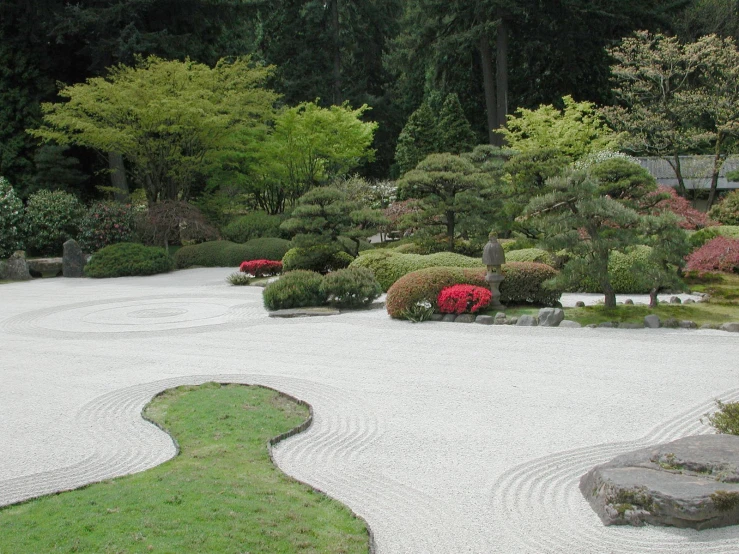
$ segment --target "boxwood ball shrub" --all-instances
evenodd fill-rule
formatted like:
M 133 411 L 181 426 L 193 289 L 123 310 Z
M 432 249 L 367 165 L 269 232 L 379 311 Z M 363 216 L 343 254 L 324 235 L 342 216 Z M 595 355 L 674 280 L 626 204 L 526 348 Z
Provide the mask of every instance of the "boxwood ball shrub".
M 544 263 L 551 266 L 554 266 L 555 262 L 554 256 L 548 252 L 544 250 L 536 248 L 525 248 L 527 249 L 513 250 L 506 253 L 506 262 L 531 262 Z
M 8 258 L 13 252 L 24 248 L 23 240 L 22 225 L 24 210 L 22 202 L 16 195 L 10 183 L 4 178 L 0 176 L 0 258 Z
M 486 307 L 492 301 L 492 294 L 489 289 L 472 285 L 454 285 L 441 290 L 437 299 L 437 304 L 441 313 L 450 314 L 476 313 L 481 309 Z
M 486 288 L 485 269 L 442 267 L 431 267 L 412 272 L 399 279 L 387 292 L 386 307 L 390 316 L 394 318 L 403 318 L 403 314 L 418 304 L 428 303 L 438 312 L 438 297 L 442 289 L 459 284 L 473 285 Z M 511 262 L 502 266 L 502 271 L 505 278 L 500 287 L 501 293 L 500 301 L 505 304 L 530 304 L 542 306 L 551 306 L 558 302 L 562 291 L 558 289 L 547 287 L 544 283 L 557 276 L 557 270 L 545 264 L 525 262 Z
M 274 310 L 325 305 L 326 295 L 321 289 L 323 278 L 320 273 L 303 270 L 296 270 L 283 274 L 278 280 L 266 285 L 263 294 L 264 307 L 269 310 Z
M 150 275 L 167 272 L 173 269 L 173 262 L 163 248 L 146 246 L 136 243 L 118 243 L 106 247 L 94 253 L 84 270 L 87 276 L 97 278 Z
M 358 308 L 367 305 L 381 295 L 382 289 L 371 271 L 365 268 L 358 267 L 342 269 L 325 275 L 321 285 L 321 290 L 330 305 L 341 308 Z
M 222 236 L 226 239 L 238 243 L 244 243 L 250 240 L 258 238 L 276 238 L 280 237 L 280 231 L 279 227 L 282 221 L 281 217 L 277 215 L 270 215 L 263 211 L 256 211 L 239 217 L 231 222 L 222 229 Z
M 79 232 L 79 222 L 85 210 L 74 195 L 61 191 L 42 190 L 29 196 L 24 219 L 24 230 L 26 237 L 26 245 L 31 253 L 47 256 L 61 255 L 63 243 L 69 239 L 77 239 Z
M 239 244 L 228 241 L 214 241 L 193 245 L 184 246 L 177 251 L 174 256 L 176 266 L 181 269 L 195 266 L 210 267 L 237 267 L 244 261 L 259 259 L 281 260 L 290 247 L 290 242 L 286 240 L 277 238 L 261 238 L 249 241 L 243 244 Z
M 95 252 L 108 245 L 123 242 L 130 242 L 134 238 L 135 232 L 136 216 L 134 208 L 130 205 L 114 202 L 95 202 L 88 208 L 79 225 L 79 242 L 82 249 L 87 252 Z
M 354 259 L 351 255 L 341 250 L 337 251 L 334 247 L 327 245 L 315 245 L 317 246 L 302 248 L 293 248 L 287 251 L 282 259 L 283 267 L 283 271 L 306 270 L 322 273 L 326 273 L 347 267 Z

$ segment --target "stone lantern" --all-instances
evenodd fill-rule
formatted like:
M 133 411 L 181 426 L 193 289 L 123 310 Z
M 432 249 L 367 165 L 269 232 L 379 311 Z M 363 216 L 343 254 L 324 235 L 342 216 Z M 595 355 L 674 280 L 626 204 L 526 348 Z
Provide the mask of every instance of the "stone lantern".
M 505 253 L 502 247 L 498 241 L 495 233 L 491 232 L 489 236 L 489 241 L 484 247 L 482 259 L 483 263 L 487 268 L 487 273 L 485 279 L 489 284 L 492 295 L 492 299 L 489 308 L 504 309 L 505 307 L 500 302 L 500 292 L 499 287 L 504 278 L 500 268 L 505 262 Z

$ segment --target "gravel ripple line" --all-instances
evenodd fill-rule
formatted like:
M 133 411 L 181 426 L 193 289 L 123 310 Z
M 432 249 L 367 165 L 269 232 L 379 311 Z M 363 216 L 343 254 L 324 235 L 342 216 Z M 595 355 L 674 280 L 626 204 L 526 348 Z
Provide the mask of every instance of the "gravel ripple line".
M 654 527 L 642 528 L 603 526 L 579 491 L 579 478 L 595 465 L 605 462 L 622 453 L 691 435 L 709 432 L 709 428 L 700 422 L 700 417 L 714 407 L 713 401 L 707 401 L 654 428 L 641 439 L 579 448 L 536 459 L 510 469 L 503 473 L 487 492 L 497 523 L 496 534 L 510 534 L 520 546 L 520 552 L 544 553 L 581 552 L 624 554 L 633 552 L 683 554 L 693 553 L 722 554 L 739 551 L 739 528 L 730 527 L 697 532 L 693 530 Z M 739 401 L 739 389 L 734 389 L 720 396 L 725 401 Z

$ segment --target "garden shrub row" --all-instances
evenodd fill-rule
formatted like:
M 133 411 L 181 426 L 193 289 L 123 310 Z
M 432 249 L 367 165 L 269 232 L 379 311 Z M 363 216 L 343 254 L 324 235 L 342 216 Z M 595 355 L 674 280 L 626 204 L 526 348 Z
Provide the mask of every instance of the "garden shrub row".
M 265 307 L 269 310 L 274 310 L 329 305 L 341 308 L 355 308 L 367 305 L 379 296 L 382 292 L 379 284 L 374 278 L 371 271 L 365 268 L 346 268 L 328 274 L 324 276 L 317 272 L 302 270 L 296 270 L 285 273 L 277 280 L 265 287 L 263 298 Z
M 364 267 L 371 270 L 385 292 L 401 277 L 413 271 L 430 267 L 445 267 L 478 268 L 482 267 L 481 258 L 473 258 L 450 252 L 441 252 L 427 255 L 415 254 L 406 254 L 384 250 L 378 250 L 365 253 L 354 260 L 349 267 Z
M 552 254 L 544 250 L 536 248 L 525 248 L 527 249 L 513 250 L 505 253 L 506 262 L 530 262 L 543 263 L 551 266 L 555 266 L 555 260 Z
M 84 269 L 85 275 L 95 278 L 103 278 L 129 276 L 143 276 L 167 272 L 173 269 L 174 265 L 172 259 L 163 248 L 145 246 L 137 243 L 119 243 L 104 247 L 93 255 Z
M 238 266 L 244 261 L 259 259 L 281 260 L 290 247 L 290 242 L 284 239 L 276 238 L 259 238 L 240 244 L 229 241 L 212 241 L 194 245 L 184 246 L 177 251 L 174 256 L 176 267 L 181 269 L 195 266 L 208 267 L 233 267 Z
M 420 303 L 430 303 L 434 309 L 438 310 L 437 300 L 442 289 L 460 284 L 488 287 L 485 277 L 486 272 L 484 268 L 479 269 L 452 267 L 429 267 L 409 273 L 401 278 L 388 290 L 386 304 L 389 315 L 394 318 L 402 318 L 405 311 Z M 547 288 L 544 283 L 557 275 L 557 271 L 550 266 L 544 264 L 527 262 L 512 262 L 502 265 L 502 271 L 505 278 L 500 286 L 501 296 L 500 301 L 505 304 L 528 304 L 551 306 L 557 303 L 561 295 L 561 290 Z
M 237 218 L 224 227 L 221 232 L 224 239 L 238 243 L 244 243 L 257 238 L 277 238 L 281 237 L 280 225 L 283 221 L 283 217 L 276 215 L 270 215 L 263 211 L 256 211 L 251 213 Z

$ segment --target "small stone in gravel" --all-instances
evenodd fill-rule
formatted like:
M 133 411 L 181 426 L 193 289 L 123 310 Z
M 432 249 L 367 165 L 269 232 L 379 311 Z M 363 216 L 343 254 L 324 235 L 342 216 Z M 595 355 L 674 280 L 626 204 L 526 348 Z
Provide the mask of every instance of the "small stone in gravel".
M 512 318 L 508 319 L 505 321 L 507 325 L 516 325 L 518 320 L 518 318 L 516 317 L 510 317 Z
M 442 319 L 443 322 L 453 322 L 455 321 L 457 316 L 454 314 L 445 314 Z
M 497 312 L 495 316 L 494 317 L 494 324 L 499 325 L 507 324 L 506 323 L 506 314 L 503 312 Z
M 475 320 L 475 323 L 487 325 L 492 325 L 495 321 L 493 317 L 488 315 L 478 315 Z
M 564 311 L 560 308 L 541 308 L 538 314 L 538 322 L 539 326 L 548 326 L 555 327 L 559 325 L 564 319 Z
M 439 313 L 435 313 L 431 315 L 429 319 L 431 321 L 442 321 L 444 316 L 442 316 L 444 315 Z
M 473 314 L 459 314 L 454 320 L 455 323 L 471 323 L 475 322 L 476 316 Z
M 598 327 L 598 325 L 594 323 L 592 323 L 585 326 L 588 328 L 589 328 L 593 329 Z
M 669 328 L 678 328 L 679 326 L 679 321 L 675 318 L 666 318 L 662 323 L 662 327 Z
M 575 307 L 580 308 L 585 307 L 585 303 L 582 301 L 578 301 L 575 303 Z
M 558 325 L 558 327 L 573 328 L 580 328 L 582 327 L 580 323 L 570 320 L 564 320 Z
M 719 329 L 719 325 L 711 323 L 706 323 L 701 325 L 699 329 L 706 330 L 706 329 L 713 330 L 717 330 Z
M 657 315 L 651 314 L 644 317 L 644 326 L 647 328 L 660 328 L 660 319 Z
M 625 305 L 634 305 L 634 301 L 631 299 L 626 299 L 624 302 Z
M 537 326 L 537 322 L 536 317 L 526 314 L 519 317 L 516 326 Z
M 685 304 L 691 304 L 695 303 L 695 300 L 691 299 L 693 298 L 688 298 L 682 303 Z
M 615 328 L 619 327 L 619 323 L 617 322 L 603 322 L 598 325 L 599 328 Z
M 623 322 L 619 324 L 619 328 L 624 329 L 643 329 L 645 324 L 641 323 Z
M 671 298 L 670 296 L 669 303 L 672 304 L 681 304 L 682 302 L 680 298 L 676 296 L 672 296 Z
M 733 332 L 739 332 L 739 322 L 728 322 L 730 323 L 725 323 L 720 326 L 719 329 L 724 331 Z
M 686 329 L 697 329 L 697 326 L 698 327 L 696 323 L 690 320 L 682 320 L 680 321 L 679 322 L 679 328 Z

